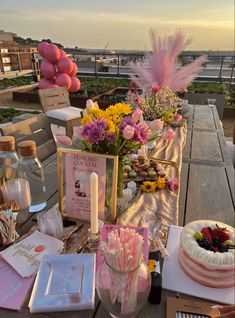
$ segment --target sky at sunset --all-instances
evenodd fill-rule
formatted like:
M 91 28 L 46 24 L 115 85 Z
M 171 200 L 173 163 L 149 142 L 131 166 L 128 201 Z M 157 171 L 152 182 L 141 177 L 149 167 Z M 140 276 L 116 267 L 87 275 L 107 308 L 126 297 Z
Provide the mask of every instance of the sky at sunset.
M 0 29 L 17 33 L 20 36 L 36 39 L 49 38 L 53 41 L 61 43 L 65 46 L 72 47 L 77 46 L 83 48 L 102 48 L 107 47 L 111 49 L 137 49 L 144 50 L 149 49 L 148 31 L 151 26 L 161 35 L 168 35 L 174 33 L 175 29 L 182 29 L 185 34 L 193 38 L 193 43 L 187 48 L 193 50 L 207 49 L 216 50 L 234 50 L 234 0 L 228 0 L 114 0 L 40 0 L 0 0 Z

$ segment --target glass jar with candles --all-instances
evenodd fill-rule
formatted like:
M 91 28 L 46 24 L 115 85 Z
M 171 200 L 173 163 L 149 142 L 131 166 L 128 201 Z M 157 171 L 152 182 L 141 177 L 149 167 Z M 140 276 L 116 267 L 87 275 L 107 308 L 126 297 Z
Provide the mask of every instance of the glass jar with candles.
M 41 211 L 45 208 L 47 204 L 46 195 L 46 191 L 44 174 L 42 166 L 36 154 L 36 143 L 31 140 L 29 141 L 23 141 L 18 144 L 18 149 L 20 156 L 19 173 L 25 176 L 29 184 L 31 201 L 29 207 L 29 212 L 37 212 Z

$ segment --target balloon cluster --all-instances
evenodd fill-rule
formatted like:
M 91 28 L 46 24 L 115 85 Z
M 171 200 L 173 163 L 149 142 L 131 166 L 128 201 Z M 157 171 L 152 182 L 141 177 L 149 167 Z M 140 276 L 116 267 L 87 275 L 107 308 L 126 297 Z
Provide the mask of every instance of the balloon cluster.
M 44 78 L 39 81 L 39 88 L 42 89 L 50 88 L 65 87 L 70 92 L 75 92 L 79 90 L 80 86 L 80 82 L 76 75 L 78 71 L 77 65 L 70 60 L 67 56 L 66 52 L 59 48 L 54 44 L 50 44 L 46 42 L 41 42 L 38 46 L 38 52 L 44 59 L 41 64 L 40 69 L 41 73 Z

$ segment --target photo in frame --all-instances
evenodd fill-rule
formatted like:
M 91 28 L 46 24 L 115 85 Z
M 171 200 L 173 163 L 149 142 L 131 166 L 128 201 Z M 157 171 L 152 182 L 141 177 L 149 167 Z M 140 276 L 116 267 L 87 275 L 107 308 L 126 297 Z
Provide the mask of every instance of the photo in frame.
M 105 222 L 114 222 L 116 215 L 117 191 L 118 163 L 118 156 L 114 156 L 103 154 L 91 153 L 69 148 L 57 148 L 58 170 L 59 194 L 59 208 L 63 216 L 75 219 L 90 221 L 90 199 L 92 194 L 90 192 L 90 176 L 93 171 L 98 175 L 98 202 L 99 218 Z

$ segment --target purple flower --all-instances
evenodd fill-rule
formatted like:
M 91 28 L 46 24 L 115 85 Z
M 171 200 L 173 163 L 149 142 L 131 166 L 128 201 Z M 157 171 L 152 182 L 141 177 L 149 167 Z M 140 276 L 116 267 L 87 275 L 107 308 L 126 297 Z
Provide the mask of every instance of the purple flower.
M 95 120 L 83 126 L 83 130 L 82 135 L 89 143 L 93 144 L 97 144 L 100 142 L 98 141 L 103 141 L 105 138 L 105 134 L 104 132 L 107 127 L 107 123 L 106 119 L 101 119 L 99 120 Z
M 136 125 L 135 124 L 135 121 L 130 117 L 127 117 L 123 118 L 123 119 L 120 125 L 119 124 L 119 129 L 122 133 L 124 129 L 124 128 L 129 125 L 132 126 Z
M 110 143 L 114 143 L 116 140 L 116 134 L 113 132 L 108 132 L 106 135 L 106 140 L 110 142 Z

